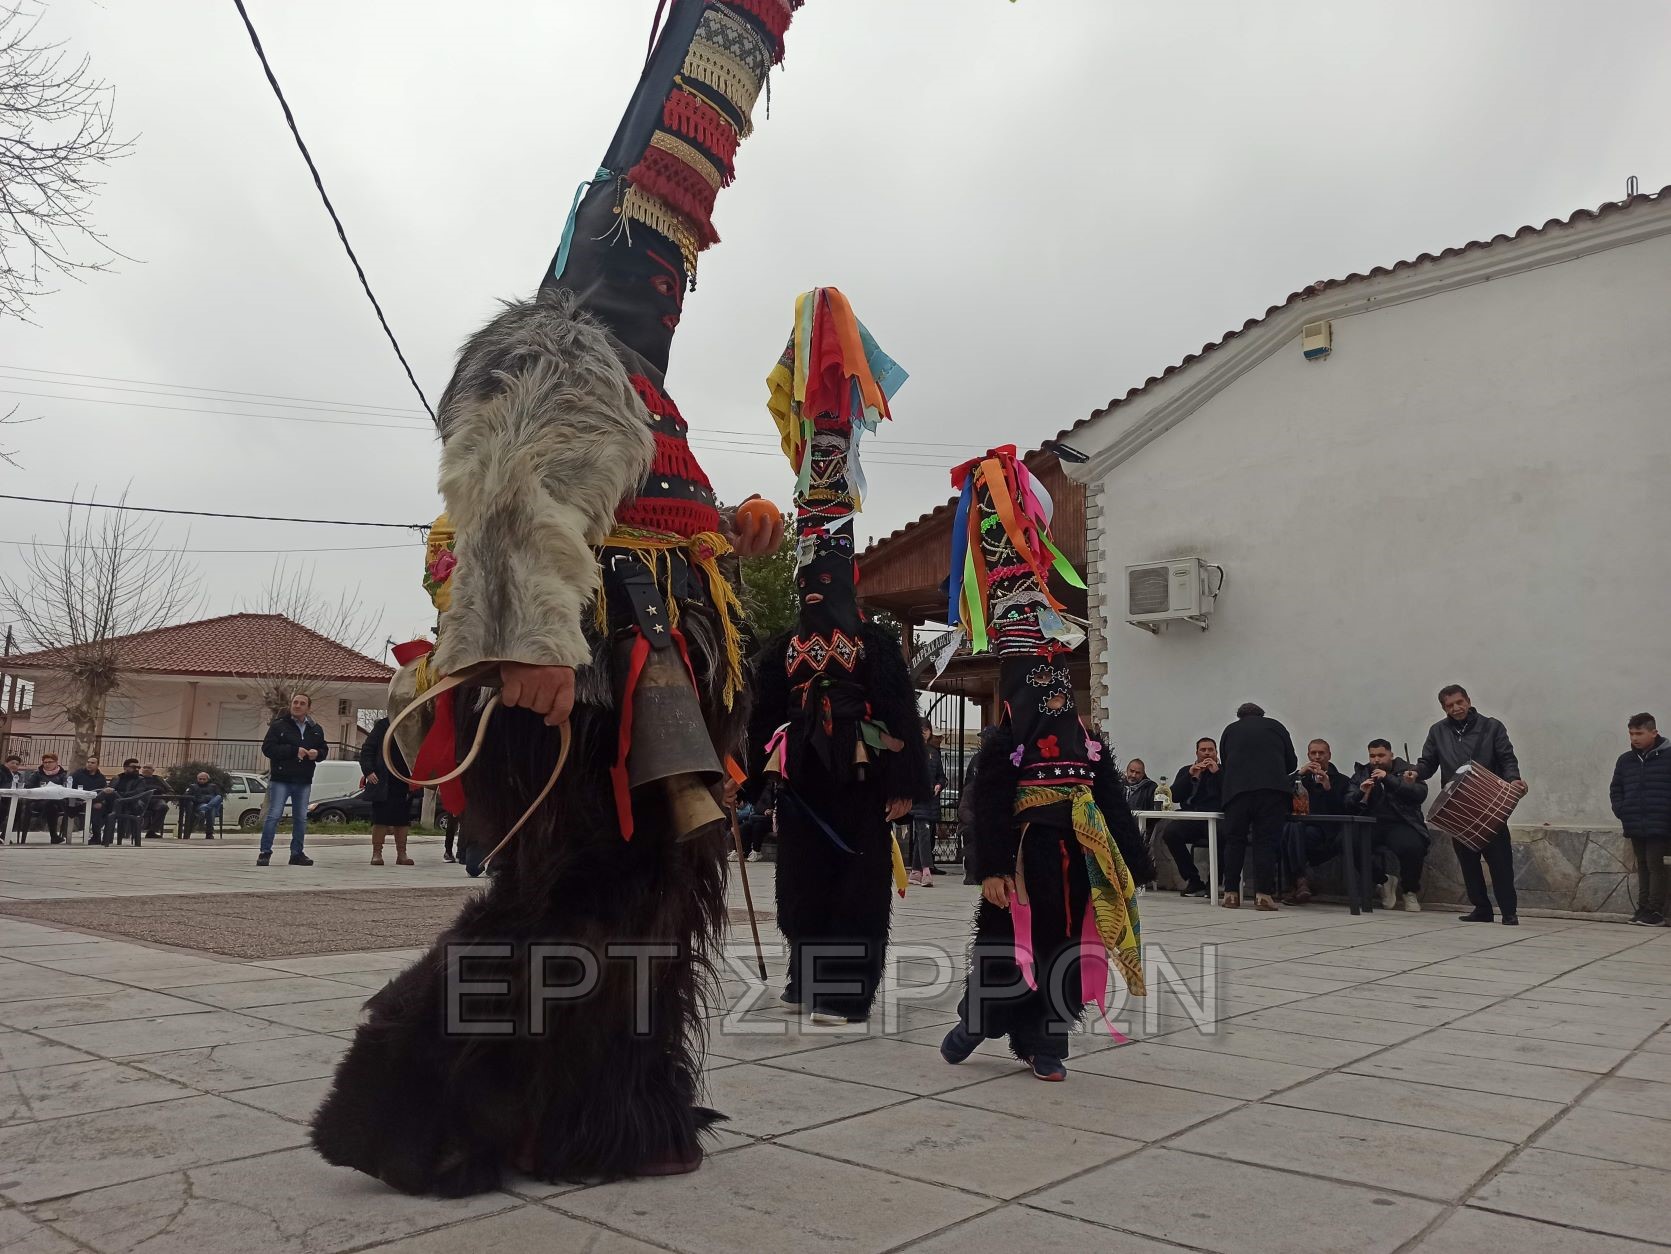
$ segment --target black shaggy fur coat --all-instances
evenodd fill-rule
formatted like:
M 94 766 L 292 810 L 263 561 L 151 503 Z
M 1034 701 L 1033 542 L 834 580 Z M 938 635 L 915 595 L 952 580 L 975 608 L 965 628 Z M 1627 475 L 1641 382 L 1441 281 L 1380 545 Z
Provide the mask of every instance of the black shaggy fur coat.
M 785 667 L 789 632 L 771 639 L 759 653 L 753 683 L 754 704 L 749 733 L 751 778 L 757 786 L 762 780 L 766 744 L 779 726 L 790 723 L 787 752 L 788 780 L 778 788 L 777 914 L 779 926 L 790 946 L 789 1000 L 856 1021 L 869 1016 L 883 970 L 891 911 L 892 833 L 884 812 L 890 799 L 914 799 L 924 791 L 927 769 L 916 697 L 897 639 L 868 621 L 861 626 L 865 655 L 857 673 L 876 719 L 904 744 L 900 750 L 879 753 L 862 781 L 834 781 L 816 753 L 807 748 L 800 707 L 794 701 Z M 853 955 L 818 957 L 815 974 L 805 958 L 821 945 L 853 949 Z M 819 819 L 837 833 L 852 852 L 840 849 L 820 827 Z
M 1007 722 L 985 741 L 977 757 L 970 808 L 974 814 L 972 868 L 977 877 L 1016 876 L 1018 867 L 1032 911 L 1032 946 L 1039 989 L 1028 988 L 1014 959 L 1015 932 L 1012 913 L 982 898 L 977 905 L 968 990 L 960 1010 L 966 1028 L 979 1037 L 1008 1037 L 1013 1053 L 1025 1060 L 1039 1053 L 1060 1058 L 1067 1055 L 1069 1026 L 1083 1012 L 1078 957 L 1082 923 L 1091 893 L 1084 856 L 1066 816 L 1041 808 L 1019 818 L 1013 813 L 1020 771 L 1010 760 L 1016 743 Z M 1095 766 L 1093 797 L 1136 884 L 1154 875 L 1152 861 L 1115 772 L 1110 749 Z
M 676 841 L 652 789 L 634 799 L 636 833 L 629 842 L 620 836 L 607 772 L 616 755 L 618 722 L 610 695 L 605 646 L 595 641 L 595 663 L 579 672 L 569 762 L 551 795 L 496 860 L 487 892 L 471 899 L 431 950 L 376 994 L 312 1126 L 313 1144 L 329 1162 L 359 1169 L 407 1192 L 459 1197 L 496 1188 L 510 1170 L 549 1181 L 632 1176 L 659 1161 L 691 1157 L 716 1114 L 699 1105 L 704 995 L 725 913 L 726 836 Z M 480 759 L 467 775 L 463 835 L 483 850 L 493 849 L 544 784 L 557 752 L 558 732 L 522 709 L 494 713 Z M 719 751 L 739 744 L 745 708 L 727 712 L 719 700 L 714 613 L 704 604 L 685 604 L 682 624 Z M 541 943 L 576 947 L 597 959 L 597 985 L 584 996 L 531 1008 L 530 983 L 554 990 L 584 977 L 575 958 L 537 959 Z M 640 960 L 612 947 L 640 941 L 671 955 Z M 473 731 L 474 715 L 460 715 L 461 737 Z M 490 1019 L 508 1026 L 489 1032 L 470 1026 Z M 640 982 L 648 982 L 647 1016 L 640 1010 Z M 460 982 L 478 986 L 460 999 Z M 460 711 L 472 704 L 461 689 Z

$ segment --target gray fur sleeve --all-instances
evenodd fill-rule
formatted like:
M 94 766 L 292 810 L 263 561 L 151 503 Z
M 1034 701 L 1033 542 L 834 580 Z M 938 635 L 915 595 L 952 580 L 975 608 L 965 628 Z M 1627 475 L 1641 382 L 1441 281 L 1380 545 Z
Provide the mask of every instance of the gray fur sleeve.
M 579 667 L 592 660 L 581 622 L 598 588 L 599 572 L 591 547 L 605 540 L 620 502 L 637 488 L 650 468 L 653 441 L 641 402 L 605 332 L 561 293 L 543 293 L 532 301 L 514 303 L 467 343 L 439 407 L 442 438 L 440 485 L 457 538 L 450 608 L 442 618 L 434 665 L 449 675 L 484 659 Z

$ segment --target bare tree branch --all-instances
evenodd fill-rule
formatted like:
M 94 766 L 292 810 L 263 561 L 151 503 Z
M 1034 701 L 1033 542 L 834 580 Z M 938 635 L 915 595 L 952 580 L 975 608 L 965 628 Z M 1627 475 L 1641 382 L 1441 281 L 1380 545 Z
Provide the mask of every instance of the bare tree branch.
M 290 568 L 282 557 L 277 562 L 266 586 L 255 602 L 242 605 L 244 612 L 281 615 L 307 631 L 325 637 L 357 653 L 366 654 L 380 635 L 381 615 L 368 612 L 362 601 L 345 589 L 334 601 L 316 589 L 314 567 Z M 307 659 L 312 646 L 304 633 L 271 633 L 268 654 L 251 657 L 245 679 L 247 690 L 276 717 L 286 711 L 292 693 L 304 690 L 317 708 L 347 689 L 321 680 Z
M 26 11 L 22 0 L 0 4 L 0 315 L 26 319 L 32 300 L 50 292 L 49 277 L 107 270 L 119 255 L 89 223 L 89 210 L 99 184 L 92 175 L 131 151 L 131 141 L 116 138 L 112 116 L 114 89 L 92 75 L 88 58 L 72 61 L 61 44 L 36 41 L 40 11 Z
M 76 735 L 71 766 L 78 768 L 96 748 L 108 699 L 122 690 L 125 677 L 118 644 L 120 638 L 174 624 L 197 608 L 199 578 L 183 552 L 155 544 L 161 522 L 147 522 L 121 509 L 99 510 L 70 506 L 62 526 L 60 543 L 32 542 L 24 556 L 21 574 L 0 573 L 0 610 L 15 621 L 26 648 L 64 651 L 62 708 Z

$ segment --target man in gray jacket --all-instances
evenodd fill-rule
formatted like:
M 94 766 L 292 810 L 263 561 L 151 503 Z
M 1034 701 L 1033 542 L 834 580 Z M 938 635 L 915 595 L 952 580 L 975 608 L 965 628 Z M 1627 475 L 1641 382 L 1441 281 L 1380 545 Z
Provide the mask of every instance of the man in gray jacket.
M 1464 687 L 1452 684 L 1440 690 L 1438 698 L 1446 716 L 1431 727 L 1418 760 L 1405 778 L 1425 780 L 1439 770 L 1442 784 L 1448 784 L 1462 766 L 1474 761 L 1513 785 L 1522 797 L 1528 791 L 1512 744 L 1502 723 L 1475 710 Z M 1502 825 L 1482 853 L 1453 840 L 1468 897 L 1475 909 L 1459 918 L 1466 922 L 1492 922 L 1494 915 L 1481 866 L 1482 857 L 1490 870 L 1491 884 L 1505 925 L 1518 925 L 1512 850 L 1507 824 Z

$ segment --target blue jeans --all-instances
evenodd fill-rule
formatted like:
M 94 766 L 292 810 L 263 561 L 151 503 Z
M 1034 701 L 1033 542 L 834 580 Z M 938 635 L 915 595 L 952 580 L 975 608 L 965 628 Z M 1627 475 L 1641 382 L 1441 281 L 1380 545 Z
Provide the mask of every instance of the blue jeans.
M 269 783 L 267 815 L 263 825 L 260 852 L 270 855 L 282 812 L 287 800 L 292 806 L 292 835 L 289 851 L 293 857 L 303 853 L 307 811 L 312 782 L 297 784 L 274 780 Z

